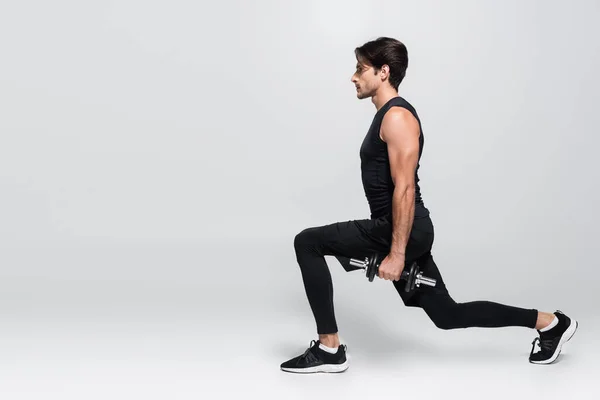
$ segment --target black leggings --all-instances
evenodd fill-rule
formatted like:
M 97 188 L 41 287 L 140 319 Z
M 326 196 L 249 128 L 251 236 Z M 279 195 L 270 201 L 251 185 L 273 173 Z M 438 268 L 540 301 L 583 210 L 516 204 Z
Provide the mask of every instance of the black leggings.
M 387 216 L 374 219 L 352 220 L 305 229 L 295 236 L 294 246 L 309 304 L 315 319 L 318 334 L 330 334 L 338 331 L 333 304 L 333 287 L 330 272 L 324 256 L 328 255 L 336 257 L 346 271 L 357 270 L 348 263 L 350 258 L 364 259 L 376 252 L 384 256 L 388 253 L 391 245 L 392 225 L 392 216 Z M 416 260 L 424 276 L 428 276 L 437 280 L 436 287 L 431 287 L 423 285 L 409 294 L 404 291 L 404 280 L 391 281 L 406 306 L 422 308 L 436 326 L 442 329 L 451 329 L 473 327 L 494 327 L 517 326 L 535 328 L 538 311 L 510 306 L 488 301 L 476 301 L 461 303 L 455 302 L 449 294 L 431 254 L 434 237 L 434 230 L 431 218 L 427 217 L 415 218 L 406 248 L 405 265 L 409 265 Z

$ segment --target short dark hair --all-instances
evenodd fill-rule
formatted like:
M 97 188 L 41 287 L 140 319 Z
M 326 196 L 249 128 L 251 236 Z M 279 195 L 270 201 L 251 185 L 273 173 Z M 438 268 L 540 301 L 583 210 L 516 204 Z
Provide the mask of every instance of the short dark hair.
M 380 37 L 370 41 L 355 49 L 355 54 L 359 62 L 373 66 L 378 71 L 384 64 L 389 66 L 390 71 L 389 82 L 397 91 L 400 84 L 404 79 L 408 65 L 408 58 L 407 49 L 405 45 L 397 39 L 386 37 Z

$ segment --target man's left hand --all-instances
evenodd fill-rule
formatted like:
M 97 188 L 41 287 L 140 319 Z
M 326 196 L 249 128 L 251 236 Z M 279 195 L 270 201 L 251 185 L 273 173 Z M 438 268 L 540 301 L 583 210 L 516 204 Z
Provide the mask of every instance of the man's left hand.
M 379 267 L 378 272 L 378 276 L 382 279 L 387 280 L 396 281 L 400 280 L 404 267 L 405 259 L 405 254 L 397 254 L 389 253 L 382 261 Z

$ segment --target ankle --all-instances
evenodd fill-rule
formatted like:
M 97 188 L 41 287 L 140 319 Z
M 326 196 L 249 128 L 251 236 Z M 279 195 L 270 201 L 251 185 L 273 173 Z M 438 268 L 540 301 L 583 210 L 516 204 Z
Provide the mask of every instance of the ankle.
M 319 334 L 319 340 L 323 345 L 331 348 L 335 348 L 339 347 L 340 343 L 338 333 L 333 333 L 335 334 Z
M 535 329 L 540 330 L 546 327 L 553 321 L 556 316 L 552 313 L 538 312 L 538 316 Z

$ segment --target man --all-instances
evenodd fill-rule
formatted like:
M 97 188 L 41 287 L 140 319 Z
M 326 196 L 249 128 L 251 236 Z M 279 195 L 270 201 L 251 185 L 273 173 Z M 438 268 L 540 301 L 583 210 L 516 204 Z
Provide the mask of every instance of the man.
M 422 308 L 436 326 L 442 329 L 518 326 L 536 329 L 539 335 L 533 342 L 529 359 L 530 363 L 549 364 L 556 360 L 564 343 L 572 337 L 579 323 L 560 311 L 549 313 L 486 301 L 456 303 L 450 296 L 431 254 L 434 237 L 434 229 L 430 214 L 421 197 L 418 172 L 424 141 L 420 119 L 412 105 L 398 95 L 398 87 L 404 78 L 408 63 L 407 49 L 403 43 L 392 38 L 381 37 L 355 49 L 358 67 L 350 80 L 355 84 L 358 99 L 371 98 L 377 110 L 360 149 L 362 182 L 371 213 L 370 219 L 353 220 L 304 229 L 295 237 L 294 247 L 309 304 L 316 322 L 318 340 L 312 340 L 305 352 L 281 364 L 282 371 L 303 373 L 344 371 L 349 367 L 346 355 L 347 346 L 340 343 L 333 305 L 333 287 L 330 273 L 324 255 L 335 256 L 347 272 L 353 269 L 348 262 L 350 258 L 363 259 L 375 252 L 386 255 L 380 265 L 378 273 L 379 278 L 391 281 L 406 306 Z M 403 290 L 404 284 L 399 281 L 404 267 L 416 261 L 424 275 L 438 280 L 435 287 L 422 286 L 408 294 Z M 533 353 L 537 340 L 541 351 Z

